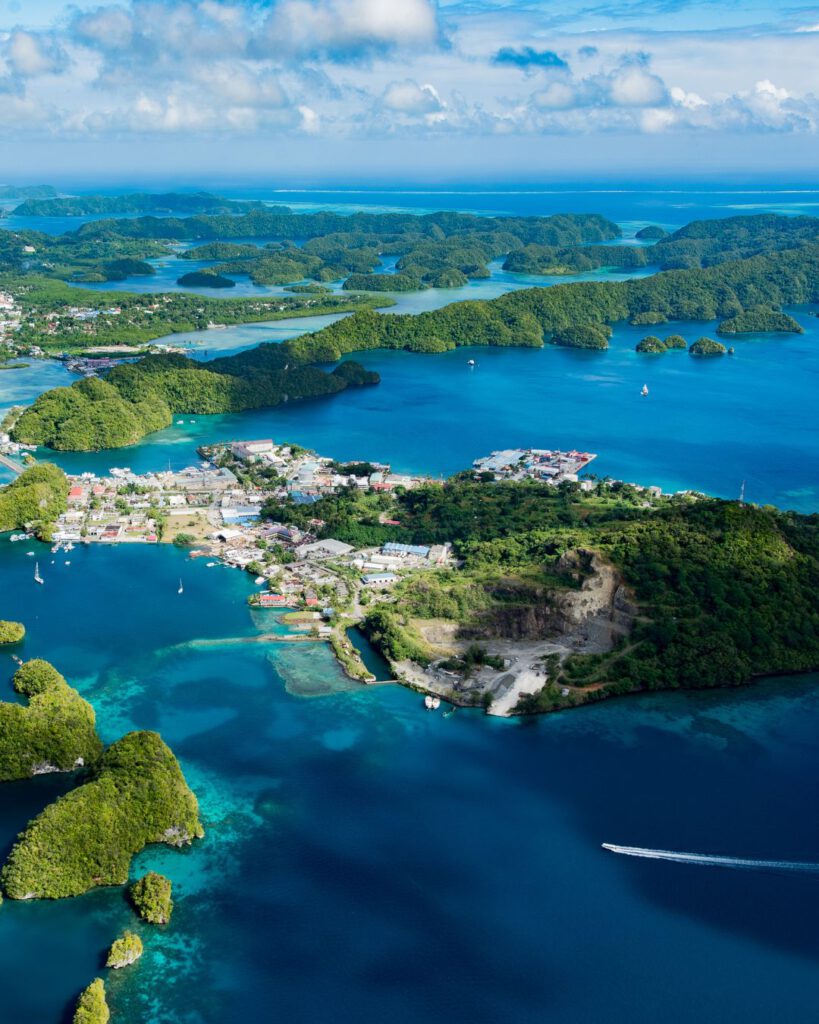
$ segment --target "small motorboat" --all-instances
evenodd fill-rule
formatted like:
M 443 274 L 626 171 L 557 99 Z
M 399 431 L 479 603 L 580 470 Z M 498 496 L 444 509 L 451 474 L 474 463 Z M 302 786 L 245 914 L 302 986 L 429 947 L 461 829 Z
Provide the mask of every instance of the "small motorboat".
M 648 387 L 645 383 L 640 392 L 641 396 L 645 397 L 649 395 L 649 391 Z
M 266 582 L 266 578 L 263 576 L 258 576 L 254 581 L 256 585 L 260 585 Z
M 440 707 L 441 701 L 440 697 L 427 694 L 424 699 L 424 703 L 427 710 L 436 710 Z
M 184 591 L 183 585 L 181 579 L 180 579 L 177 593 L 181 595 Z
M 473 367 L 476 365 L 476 361 L 474 359 L 470 359 L 466 362 L 468 366 Z

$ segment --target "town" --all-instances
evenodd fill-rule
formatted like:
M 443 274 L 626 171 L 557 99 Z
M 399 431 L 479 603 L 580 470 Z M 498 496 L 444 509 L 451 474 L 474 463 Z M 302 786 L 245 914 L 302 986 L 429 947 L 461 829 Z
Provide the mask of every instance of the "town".
M 223 565 L 249 572 L 258 588 L 247 599 L 252 609 L 278 611 L 287 631 L 263 634 L 270 642 L 289 643 L 316 641 L 329 643 L 346 675 L 364 683 L 376 681 L 347 633 L 377 605 L 394 603 L 396 586 L 416 573 L 453 570 L 459 565 L 450 542 L 432 545 L 403 543 L 398 540 L 355 546 L 328 535 L 327 523 L 309 510 L 324 497 L 345 492 L 369 494 L 380 508 L 379 523 L 395 527 L 389 495 L 440 482 L 420 475 L 393 473 L 391 465 L 367 461 L 338 461 L 297 445 L 264 439 L 235 441 L 200 447 L 199 465 L 139 474 L 126 467 L 113 467 L 105 477 L 88 472 L 69 477 L 68 508 L 55 522 L 51 538 L 55 558 L 81 544 L 172 543 L 210 568 Z M 568 652 L 558 645 L 509 643 L 484 651 L 480 668 L 462 680 L 446 658 L 425 667 L 408 662 L 397 667 L 403 682 L 427 694 L 429 699 L 468 703 L 480 700 L 495 714 L 509 714 L 522 694 L 544 685 L 543 657 Z M 591 479 L 578 480 L 577 474 L 595 458 L 593 454 L 536 449 L 498 451 L 474 462 L 475 475 L 486 482 L 532 479 L 555 487 L 566 481 L 587 490 L 598 485 Z M 0 458 L 8 469 L 32 458 L 31 450 L 0 433 Z M 269 511 L 302 508 L 298 526 Z M 660 489 L 636 487 L 648 503 L 662 495 Z M 449 637 L 447 641 L 456 662 L 462 645 Z M 28 534 L 16 534 L 11 541 L 28 539 Z

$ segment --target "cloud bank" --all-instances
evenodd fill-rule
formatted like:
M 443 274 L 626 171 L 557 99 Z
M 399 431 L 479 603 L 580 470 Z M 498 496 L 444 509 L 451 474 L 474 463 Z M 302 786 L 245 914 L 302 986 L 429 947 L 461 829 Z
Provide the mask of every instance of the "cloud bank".
M 817 27 L 809 9 L 795 2 L 787 18 L 759 6 L 752 25 L 746 10 L 732 24 L 724 6 L 680 0 L 621 0 L 619 7 L 604 9 L 570 0 L 557 12 L 552 5 L 478 0 L 467 3 L 426 0 L 275 0 L 271 3 L 229 0 L 123 0 L 115 3 L 68 5 L 43 24 L 20 22 L 0 29 L 0 137 L 64 139 L 149 137 L 304 136 L 350 140 L 421 136 L 463 137 L 701 133 L 815 134 L 819 125 L 819 68 L 815 59 Z

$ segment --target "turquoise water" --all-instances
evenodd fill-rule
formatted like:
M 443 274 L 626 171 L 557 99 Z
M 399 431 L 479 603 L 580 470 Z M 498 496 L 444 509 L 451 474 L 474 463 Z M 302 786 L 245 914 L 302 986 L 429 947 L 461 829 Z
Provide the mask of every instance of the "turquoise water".
M 108 742 L 132 728 L 159 729 L 174 749 L 200 798 L 207 837 L 190 851 L 148 850 L 133 870 L 160 869 L 174 880 L 177 910 L 168 929 L 141 928 L 147 954 L 137 966 L 110 978 L 110 996 L 117 1019 L 142 1024 L 234 1024 L 274 1012 L 286 1020 L 509 1021 L 579 1021 L 756 1021 L 809 1019 L 817 997 L 815 924 L 819 893 L 813 878 L 732 872 L 617 858 L 599 849 L 606 842 L 790 860 L 816 860 L 819 837 L 813 807 L 819 721 L 819 679 L 788 680 L 729 694 L 641 698 L 538 721 L 498 722 L 464 710 L 449 718 L 426 712 L 418 696 L 393 686 L 355 687 L 309 699 L 291 694 L 268 644 L 205 646 L 194 641 L 249 637 L 268 630 L 272 612 L 252 614 L 242 600 L 253 586 L 245 574 L 188 561 L 174 549 L 97 548 L 74 552 L 70 568 L 40 556 L 46 586 L 34 587 L 24 546 L 1 543 L 5 613 L 29 623 L 23 655 L 51 657 L 97 709 L 100 730 Z M 119 929 L 134 923 L 118 889 L 55 904 L 5 904 L 0 912 L 4 1020 L 57 1022 L 75 993 L 100 969 L 100 957 Z M 47 778 L 2 789 L 2 845 L 66 782 Z M 332 683 L 338 671 L 323 648 L 310 648 L 314 676 Z
M 386 298 L 393 303 L 388 308 L 388 312 L 413 313 L 439 308 L 452 302 L 470 299 L 491 299 L 507 292 L 528 287 L 596 280 L 618 280 L 647 276 L 654 271 L 647 268 L 626 272 L 619 270 L 600 270 L 568 275 L 533 275 L 513 273 L 502 269 L 503 260 L 498 259 L 489 264 L 490 277 L 471 281 L 463 287 L 447 289 L 431 288 L 416 292 L 385 293 Z M 90 291 L 124 290 L 139 293 L 170 292 L 189 292 L 194 291 L 178 284 L 178 280 L 183 274 L 215 266 L 219 261 L 202 261 L 182 260 L 175 256 L 148 260 L 157 272 L 150 276 L 133 276 L 121 282 L 105 282 L 79 285 Z M 285 286 L 255 285 L 246 276 L 226 275 L 236 282 L 235 287 L 229 289 L 211 288 L 197 288 L 194 293 L 213 298 L 259 298 L 290 295 Z M 396 257 L 384 259 L 378 272 L 391 273 L 395 271 Z M 345 294 L 340 280 L 326 285 L 334 294 Z
M 807 511 L 819 510 L 819 420 L 807 412 L 815 406 L 819 374 L 819 319 L 806 309 L 793 311 L 806 332 L 802 335 L 750 336 L 733 340 L 736 356 L 701 360 L 677 350 L 657 356 L 636 354 L 633 347 L 648 329 L 619 325 L 606 352 L 582 352 L 547 346 L 542 349 L 462 349 L 439 355 L 367 351 L 356 358 L 382 375 L 379 387 L 348 391 L 329 399 L 219 417 L 177 416 L 173 426 L 130 448 L 94 454 L 49 454 L 70 472 L 126 465 L 138 472 L 193 463 L 197 445 L 228 439 L 269 437 L 296 442 L 338 458 L 368 458 L 391 462 L 395 470 L 449 476 L 493 449 L 518 446 L 578 448 L 598 453 L 592 472 L 669 490 L 692 488 L 735 498 L 744 479 L 748 500 Z M 240 348 L 257 340 L 278 340 L 301 328 L 294 323 L 206 333 L 226 350 L 234 340 Z M 715 322 L 665 325 L 690 341 L 715 331 Z M 639 397 L 643 383 L 649 385 L 649 398 Z
M 245 602 L 254 585 L 248 575 L 190 560 L 175 548 L 118 547 L 75 550 L 69 566 L 39 545 L 11 544 L 0 536 L 0 614 L 28 625 L 23 657 L 49 657 L 94 705 L 106 743 L 135 728 L 158 729 L 174 749 L 201 803 L 207 838 L 188 851 L 148 850 L 134 864 L 134 874 L 154 867 L 173 878 L 177 908 L 166 930 L 137 926 L 118 888 L 52 904 L 5 903 L 0 910 L 0 1020 L 57 1024 L 101 965 L 106 946 L 126 925 L 141 931 L 147 952 L 138 965 L 108 978 L 114 1019 L 122 1024 L 237 1024 L 252 1020 L 498 1024 L 638 1024 L 812 1019 L 818 998 L 817 883 L 811 876 L 758 874 L 617 857 L 600 849 L 601 842 L 772 860 L 818 861 L 819 678 L 782 679 L 736 692 L 632 698 L 546 719 L 504 723 L 464 710 L 448 718 L 425 711 L 417 694 L 392 686 L 363 687 L 344 678 L 325 647 L 254 642 L 252 637 L 285 631 L 274 612 L 252 612 Z M 648 358 L 632 351 L 645 329 L 618 328 L 608 352 L 473 349 L 436 356 L 367 352 L 361 359 L 382 374 L 382 385 L 323 401 L 228 417 L 192 417 L 123 452 L 58 457 L 69 469 L 187 465 L 202 441 L 259 435 L 299 441 L 332 455 L 390 460 L 396 468 L 448 474 L 495 447 L 517 444 L 579 446 L 600 453 L 594 471 L 667 487 L 695 487 L 733 496 L 744 478 L 749 499 L 819 509 L 819 430 L 814 412 L 819 371 L 819 320 L 798 309 L 805 335 L 737 339 L 735 357 L 700 361 L 679 352 Z M 614 219 L 668 223 L 760 206 L 810 211 L 810 195 L 625 194 L 610 199 Z M 6 850 L 23 824 L 71 783 L 52 776 L 0 788 L 0 845 Z M 608 199 L 509 195 L 459 195 L 451 205 L 500 212 L 609 209 Z M 197 353 L 231 351 L 321 325 L 298 321 L 208 333 Z M 0 374 L 0 409 L 70 379 L 56 363 Z M 0 686 L 9 700 L 12 660 L 0 653 Z M 301 200 L 342 206 L 365 200 L 337 194 Z M 692 324 L 673 326 L 692 341 L 714 325 Z M 413 207 L 431 199 L 405 194 L 390 201 Z M 31 582 L 36 555 L 46 585 Z

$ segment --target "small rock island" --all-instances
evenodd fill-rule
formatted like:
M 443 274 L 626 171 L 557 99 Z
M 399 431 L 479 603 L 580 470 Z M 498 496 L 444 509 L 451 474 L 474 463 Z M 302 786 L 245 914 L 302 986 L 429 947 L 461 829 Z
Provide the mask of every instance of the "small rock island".
M 133 906 L 141 918 L 149 923 L 163 925 L 169 922 L 173 910 L 172 891 L 172 885 L 169 879 L 156 872 L 150 872 L 132 884 L 128 893 Z

